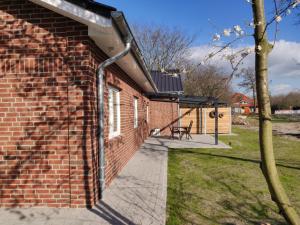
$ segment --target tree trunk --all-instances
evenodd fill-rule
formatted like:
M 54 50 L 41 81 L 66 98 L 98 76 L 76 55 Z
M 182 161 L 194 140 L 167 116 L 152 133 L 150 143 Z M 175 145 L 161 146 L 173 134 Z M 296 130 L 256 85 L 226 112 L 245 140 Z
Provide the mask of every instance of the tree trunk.
M 257 99 L 259 110 L 259 133 L 261 157 L 262 162 L 261 164 L 261 168 L 267 182 L 270 193 L 273 201 L 275 201 L 282 215 L 283 215 L 287 222 L 293 225 L 299 225 L 300 223 L 298 215 L 291 205 L 288 197 L 280 181 L 277 170 L 273 150 L 272 131 L 271 112 L 268 82 L 268 55 L 272 48 L 268 41 L 267 34 L 265 29 L 266 23 L 264 5 L 264 0 L 253 0 L 252 8 L 253 10 L 253 15 L 255 24 L 258 24 L 255 29 L 255 38 L 256 50 L 255 61 L 256 77 Z

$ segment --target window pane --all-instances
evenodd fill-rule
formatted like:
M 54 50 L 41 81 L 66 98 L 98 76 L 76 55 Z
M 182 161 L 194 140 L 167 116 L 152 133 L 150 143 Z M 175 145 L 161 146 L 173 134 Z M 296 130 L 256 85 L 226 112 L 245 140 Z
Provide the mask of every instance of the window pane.
M 114 91 L 113 94 L 113 100 L 114 98 L 113 105 L 114 109 L 113 110 L 114 113 L 113 118 L 114 123 L 113 124 L 113 131 L 116 132 L 118 131 L 118 98 L 117 100 L 118 95 L 116 91 Z
M 112 87 L 110 87 L 109 90 L 109 132 L 109 137 L 112 138 L 117 136 L 120 135 L 120 92 L 116 89 Z
M 113 116 L 113 110 L 114 112 L 113 107 L 113 92 L 110 88 L 109 93 L 109 129 L 110 135 L 113 131 L 113 123 L 114 125 Z
M 134 98 L 134 128 L 138 127 L 138 99 L 136 98 Z
M 149 124 L 149 106 L 147 104 L 146 109 L 146 120 Z

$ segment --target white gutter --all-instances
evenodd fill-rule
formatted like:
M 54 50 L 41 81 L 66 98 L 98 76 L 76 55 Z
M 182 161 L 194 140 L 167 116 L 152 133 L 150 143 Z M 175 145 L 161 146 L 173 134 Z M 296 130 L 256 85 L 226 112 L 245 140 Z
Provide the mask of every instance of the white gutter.
M 124 49 L 124 38 L 123 33 L 125 29 L 121 27 L 126 27 L 130 34 L 131 33 L 122 12 L 115 11 L 111 11 L 111 17 L 106 17 L 91 11 L 65 0 L 28 0 L 34 3 L 59 14 L 72 19 L 88 27 L 88 35 L 95 43 L 108 57 L 112 57 L 116 55 Z M 155 93 L 157 90 L 151 77 L 148 70 L 145 68 L 145 64 L 139 52 L 135 41 L 133 41 L 131 51 L 127 55 L 117 62 L 118 66 L 146 92 Z M 121 22 L 121 26 L 117 23 Z M 120 32 L 122 29 L 122 35 Z

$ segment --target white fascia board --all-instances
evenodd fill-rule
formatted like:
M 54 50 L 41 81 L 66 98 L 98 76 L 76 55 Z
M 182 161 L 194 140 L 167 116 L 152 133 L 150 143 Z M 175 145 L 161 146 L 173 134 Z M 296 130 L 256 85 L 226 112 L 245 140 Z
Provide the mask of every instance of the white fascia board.
M 112 25 L 112 20 L 108 18 L 106 18 L 102 16 L 90 11 L 64 0 L 29 0 L 32 2 L 39 5 L 49 9 L 60 14 L 73 19 L 79 22 L 89 26 L 106 27 L 111 27 Z

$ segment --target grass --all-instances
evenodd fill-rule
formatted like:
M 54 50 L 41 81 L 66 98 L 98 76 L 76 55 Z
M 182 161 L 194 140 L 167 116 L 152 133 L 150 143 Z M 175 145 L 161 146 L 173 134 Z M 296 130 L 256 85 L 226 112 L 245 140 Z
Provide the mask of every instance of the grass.
M 272 115 L 272 122 L 275 123 L 287 123 L 300 122 L 300 115 Z M 254 121 L 254 125 L 258 125 L 258 115 L 249 115 L 248 117 L 248 121 L 253 123 Z
M 278 215 L 276 205 L 271 201 L 266 183 L 259 167 L 259 153 L 257 132 L 247 130 L 239 128 L 234 128 L 234 133 L 239 134 L 236 136 L 221 136 L 222 141 L 228 144 L 230 141 L 233 149 L 171 149 L 169 153 L 168 176 L 168 190 L 167 209 L 168 213 L 167 224 L 171 225 L 184 224 L 202 224 L 206 225 L 215 224 L 233 225 L 248 224 L 260 224 L 260 222 L 268 222 L 272 224 L 285 224 L 284 220 Z M 300 141 L 291 141 L 277 136 L 274 141 L 275 151 L 281 180 L 298 212 L 300 213 Z
M 272 118 L 272 122 L 277 123 L 283 123 L 296 122 L 300 122 L 300 116 L 298 115 L 273 115 Z

